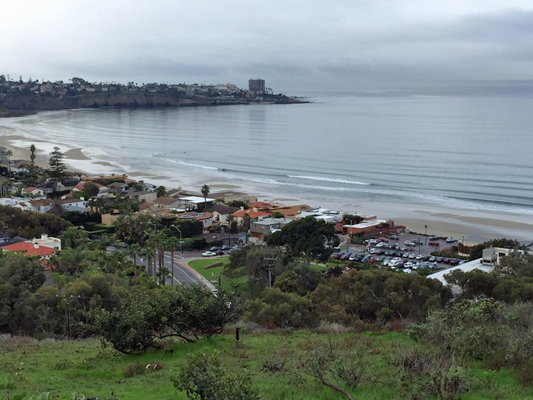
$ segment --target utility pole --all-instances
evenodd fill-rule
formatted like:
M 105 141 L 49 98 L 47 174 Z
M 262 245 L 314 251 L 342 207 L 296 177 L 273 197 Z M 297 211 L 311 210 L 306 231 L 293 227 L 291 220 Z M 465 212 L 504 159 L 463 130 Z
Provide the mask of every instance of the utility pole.
M 272 285 L 272 275 L 271 273 L 272 267 L 276 265 L 277 258 L 275 257 L 265 257 L 264 260 L 264 265 L 268 268 L 268 272 L 269 286 L 271 289 Z

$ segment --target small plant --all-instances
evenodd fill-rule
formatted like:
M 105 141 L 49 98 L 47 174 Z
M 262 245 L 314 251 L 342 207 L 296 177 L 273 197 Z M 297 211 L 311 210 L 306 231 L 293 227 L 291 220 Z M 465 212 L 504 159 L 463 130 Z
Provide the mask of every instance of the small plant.
M 138 362 L 135 363 L 130 365 L 125 369 L 124 376 L 128 378 L 129 377 L 133 377 L 139 375 L 143 375 L 146 371 L 147 370 L 146 366 Z

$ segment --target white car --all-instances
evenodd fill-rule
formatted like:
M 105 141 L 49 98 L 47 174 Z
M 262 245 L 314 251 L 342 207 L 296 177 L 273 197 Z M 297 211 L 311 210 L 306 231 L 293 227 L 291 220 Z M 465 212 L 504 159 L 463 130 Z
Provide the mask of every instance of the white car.
M 216 253 L 212 251 L 206 251 L 201 255 L 204 257 L 209 257 L 216 256 Z
M 456 241 L 452 238 L 454 237 L 449 237 L 445 239 L 446 243 L 453 243 Z

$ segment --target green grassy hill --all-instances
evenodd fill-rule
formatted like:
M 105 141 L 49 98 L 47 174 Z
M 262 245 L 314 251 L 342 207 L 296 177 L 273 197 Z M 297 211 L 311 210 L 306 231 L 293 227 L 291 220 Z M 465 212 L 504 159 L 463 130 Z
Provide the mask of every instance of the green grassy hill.
M 398 399 L 407 398 L 401 389 L 398 372 L 385 361 L 396 351 L 414 347 L 415 343 L 404 334 L 393 333 L 379 334 L 368 333 L 358 334 L 326 334 L 301 332 L 242 334 L 241 347 L 236 349 L 233 335 L 222 335 L 211 340 L 205 339 L 193 344 L 174 343 L 165 347 L 175 351 L 171 354 L 163 350 L 154 350 L 139 356 L 117 354 L 108 348 L 102 349 L 99 340 L 65 341 L 38 341 L 22 338 L 0 339 L 0 399 L 28 398 L 32 395 L 44 392 L 51 392 L 50 399 L 75 399 L 76 394 L 103 399 L 114 399 L 143 400 L 186 399 L 186 395 L 174 389 L 171 380 L 188 353 L 219 351 L 224 366 L 231 370 L 247 371 L 251 374 L 253 384 L 260 392 L 263 399 L 317 399 L 326 400 L 343 399 L 343 396 L 313 381 L 298 365 L 299 358 L 306 352 L 320 347 L 331 341 L 337 342 L 341 350 L 347 354 L 364 354 L 365 375 L 369 380 L 353 392 L 356 399 Z M 463 395 L 461 399 L 524 399 L 533 398 L 533 388 L 528 389 L 517 384 L 514 373 L 506 368 L 496 372 L 490 371 L 477 364 L 472 364 L 469 370 L 474 383 L 470 394 Z M 143 367 L 153 362 L 164 364 L 161 370 L 152 372 Z M 138 363 L 141 368 L 134 368 L 144 373 L 128 377 L 126 371 Z M 24 393 L 27 397 L 13 397 Z

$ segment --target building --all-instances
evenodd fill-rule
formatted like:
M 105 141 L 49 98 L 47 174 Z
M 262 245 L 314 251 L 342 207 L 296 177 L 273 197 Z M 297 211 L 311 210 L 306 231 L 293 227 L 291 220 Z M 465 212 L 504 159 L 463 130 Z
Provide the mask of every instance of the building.
M 42 246 L 37 243 L 33 243 L 32 241 L 25 241 L 1 247 L 3 251 L 18 253 L 28 256 L 33 257 L 39 257 L 40 263 L 45 266 L 45 269 L 52 269 L 48 265 L 48 261 L 52 255 L 58 251 L 57 249 L 45 246 Z
M 43 247 L 47 247 L 59 250 L 60 252 L 61 248 L 61 241 L 59 238 L 51 237 L 45 234 L 42 234 L 40 239 L 34 238 L 31 242 L 34 244 L 36 244 Z
M 64 211 L 68 211 L 85 213 L 87 212 L 87 201 L 79 199 L 64 199 L 61 203 L 61 207 L 62 207 Z
M 276 231 L 281 229 L 284 226 L 292 222 L 290 219 L 282 218 L 266 218 L 259 221 L 253 222 L 250 225 L 250 230 L 252 237 L 256 239 L 256 241 L 261 242 L 264 240 L 265 236 Z
M 42 196 L 44 195 L 44 191 L 42 189 L 35 187 L 31 186 L 24 189 L 24 194 L 34 196 Z
M 265 80 L 261 79 L 250 79 L 249 82 L 249 91 L 255 93 L 264 93 L 266 89 L 265 82 Z
M 153 203 L 158 207 L 161 208 L 168 208 L 177 210 L 180 204 L 179 200 L 174 197 L 170 197 L 165 196 L 157 198 Z
M 377 219 L 374 215 L 372 219 L 364 220 L 357 224 L 347 224 L 342 226 L 342 230 L 343 234 L 368 236 L 381 234 L 392 230 L 397 227 L 394 226 L 394 221 L 390 220 Z
M 322 220 L 329 223 L 334 223 L 338 222 L 342 220 L 343 216 L 339 211 L 333 211 L 328 209 L 322 208 L 313 209 L 306 211 L 302 211 L 299 215 L 295 216 L 295 219 L 305 218 L 308 217 L 312 217 L 318 220 Z
M 213 206 L 216 200 L 212 198 L 203 199 L 203 197 L 195 196 L 186 196 L 178 199 L 178 209 L 182 209 L 187 211 L 198 210 L 208 209 Z
M 216 223 L 223 225 L 228 225 L 227 219 L 230 215 L 239 210 L 239 207 L 233 207 L 222 204 L 216 204 L 206 210 L 213 214 L 213 218 Z
M 135 198 L 140 202 L 144 202 L 153 203 L 157 198 L 157 192 L 131 190 L 126 192 L 126 197 Z
M 243 219 L 246 214 L 249 217 L 251 222 L 258 221 L 270 217 L 271 214 L 267 212 L 259 210 L 256 208 L 251 208 L 244 210 L 246 209 L 240 208 L 242 209 L 238 211 L 231 214 L 236 222 L 240 224 L 243 222 Z
M 221 191 L 223 192 L 212 193 L 210 194 L 213 198 L 222 200 L 225 203 L 230 203 L 233 201 L 238 201 L 242 202 L 246 204 L 257 201 L 257 197 L 234 191 Z
M 458 246 L 458 251 L 460 255 L 464 255 L 466 256 L 470 255 L 472 248 L 476 246 L 477 245 L 482 244 L 489 241 L 490 239 L 476 235 L 477 234 L 472 234 L 464 238 L 457 244 Z

